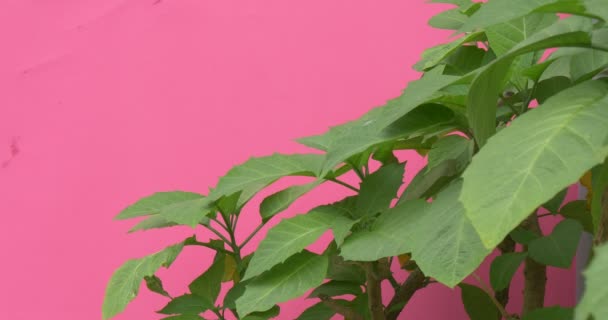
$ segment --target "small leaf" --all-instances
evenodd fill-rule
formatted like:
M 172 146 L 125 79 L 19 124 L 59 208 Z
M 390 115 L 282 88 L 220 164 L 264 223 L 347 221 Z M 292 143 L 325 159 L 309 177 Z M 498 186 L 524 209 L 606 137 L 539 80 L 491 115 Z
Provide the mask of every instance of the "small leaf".
M 322 301 L 305 310 L 296 320 L 330 320 L 336 313 L 335 311 L 326 305 Z
M 507 253 L 496 257 L 491 265 L 490 272 L 490 282 L 494 290 L 499 291 L 504 289 L 508 287 L 510 283 L 513 276 L 521 264 L 525 259 L 527 255 L 526 253 L 520 253 Z
M 127 219 L 142 216 L 157 214 L 161 212 L 166 207 L 186 201 L 201 199 L 203 196 L 196 193 L 177 191 L 172 192 L 160 192 L 141 199 L 134 204 L 128 207 L 115 217 L 115 219 Z
M 529 257 L 542 264 L 554 266 L 562 268 L 569 268 L 577 249 L 579 240 L 583 229 L 580 223 L 574 220 L 566 219 L 554 227 L 553 232 L 549 235 L 535 240 L 530 243 L 528 249 Z
M 332 297 L 350 294 L 353 295 L 357 295 L 362 293 L 361 286 L 352 282 L 340 281 L 329 281 L 316 288 L 307 298 L 312 298 L 324 296 Z
M 158 311 L 158 313 L 165 314 L 184 314 L 197 315 L 207 310 L 214 308 L 213 304 L 210 304 L 208 300 L 199 296 L 190 294 L 186 294 L 175 298 L 170 301 L 164 308 Z
M 578 221 L 583 227 L 586 232 L 593 233 L 593 223 L 591 214 L 587 206 L 586 200 L 575 200 L 577 201 L 572 201 L 566 204 L 560 209 L 559 213 L 565 218 L 572 219 Z
M 237 311 L 243 316 L 253 312 L 267 310 L 275 304 L 295 298 L 302 295 L 308 290 L 321 284 L 326 275 L 328 264 L 328 260 L 326 256 L 320 255 L 316 255 L 307 251 L 304 251 L 291 257 L 281 264 L 276 266 L 269 271 L 257 277 L 247 284 L 244 294 L 236 300 Z
M 594 249 L 594 257 L 587 269 L 583 273 L 585 277 L 585 291 L 582 298 L 575 311 L 575 320 L 588 320 L 592 315 L 594 320 L 608 319 L 608 304 L 605 302 L 608 301 L 608 286 L 605 285 L 608 281 L 608 244 L 604 244 Z
M 442 29 L 452 30 L 456 30 L 460 28 L 468 18 L 468 16 L 464 14 L 458 9 L 452 9 L 440 13 L 432 17 L 429 21 L 429 25 L 435 28 Z
M 280 313 L 280 306 L 276 305 L 269 309 L 269 310 L 257 312 L 254 312 L 240 319 L 243 320 L 266 320 L 277 317 Z
M 302 185 L 298 185 L 292 186 L 271 195 L 264 199 L 260 205 L 260 213 L 264 222 L 268 221 L 275 215 L 285 210 L 295 201 L 322 183 L 322 181 L 314 181 L 314 182 Z
M 534 240 L 540 238 L 540 236 L 530 231 L 520 227 L 518 227 L 511 231 L 510 235 L 513 240 L 518 243 L 525 245 L 527 245 Z
M 574 315 L 574 310 L 570 308 L 554 307 L 549 307 L 547 308 L 537 309 L 530 312 L 523 317 L 522 320 L 569 320 L 573 319 Z
M 557 193 L 552 199 L 548 201 L 544 204 L 542 206 L 550 212 L 555 213 L 559 212 L 561 206 L 567 194 L 569 188 L 565 188 Z
M 397 197 L 397 191 L 403 182 L 404 164 L 393 163 L 382 167 L 375 172 L 366 177 L 361 184 L 359 195 L 357 198 L 357 202 L 355 214 L 357 218 L 373 215 L 388 208 L 392 200 Z
M 170 294 L 163 288 L 162 280 L 155 275 L 151 275 L 153 276 L 145 276 L 144 279 L 146 283 L 147 288 L 151 291 L 167 297 L 171 298 Z
M 221 282 L 224 274 L 226 257 L 225 253 L 217 252 L 213 263 L 208 270 L 203 273 L 193 281 L 190 283 L 189 288 L 191 293 L 207 300 L 212 305 L 214 304 L 221 289 Z
M 438 140 L 433 146 L 428 156 L 428 165 L 426 170 L 428 171 L 439 165 L 447 160 L 456 160 L 456 169 L 460 171 L 466 167 L 470 161 L 472 157 L 474 149 L 474 143 L 473 141 L 457 135 L 450 135 Z
M 476 286 L 465 284 L 464 283 L 459 285 L 461 292 L 462 300 L 466 311 L 469 316 L 470 320 L 497 320 L 501 318 L 501 314 L 486 292 Z

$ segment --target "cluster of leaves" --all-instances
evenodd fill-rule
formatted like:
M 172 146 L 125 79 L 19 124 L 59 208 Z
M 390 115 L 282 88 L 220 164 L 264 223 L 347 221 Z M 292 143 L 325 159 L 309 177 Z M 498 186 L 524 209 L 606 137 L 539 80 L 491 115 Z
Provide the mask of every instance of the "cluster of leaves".
M 349 123 L 331 128 L 327 133 L 298 140 L 305 145 L 323 152 L 312 154 L 279 154 L 251 159 L 229 171 L 206 196 L 188 192 L 161 192 L 142 199 L 120 213 L 119 220 L 146 216 L 132 231 L 183 225 L 206 228 L 218 238 L 204 243 L 191 238 L 150 256 L 126 262 L 109 281 L 103 310 L 105 320 L 116 315 L 136 296 L 143 280 L 149 289 L 171 299 L 159 312 L 174 320 L 204 319 L 200 315 L 208 310 L 222 320 L 230 314 L 238 319 L 269 319 L 280 315 L 279 303 L 299 297 L 313 289 L 308 297 L 319 301 L 297 319 L 328 319 L 338 313 L 348 319 L 395 319 L 416 291 L 436 282 L 449 287 L 460 286 L 465 307 L 471 319 L 608 319 L 608 290 L 602 285 L 608 281 L 608 245 L 600 245 L 606 238 L 606 191 L 608 184 L 608 82 L 601 78 L 608 65 L 608 3 L 604 0 L 491 0 L 485 3 L 462 0 L 432 0 L 457 6 L 430 19 L 433 27 L 454 30 L 458 36 L 451 42 L 426 50 L 414 68 L 424 73 L 420 79 L 409 84 L 401 96 Z M 522 263 L 540 267 L 569 268 L 582 232 L 594 233 L 598 246 L 586 275 L 589 279 L 586 293 L 577 309 L 543 308 L 542 302 L 516 316 L 505 312 L 511 278 Z M 217 252 L 211 267 L 191 283 L 187 294 L 172 298 L 155 274 L 160 267 L 169 267 L 184 246 L 203 246 Z M 280 222 L 267 233 L 253 255 L 241 256 L 241 250 L 267 222 L 307 192 L 324 183 L 337 183 L 353 191 L 354 195 Z M 265 198 L 258 209 L 263 222 L 244 242 L 236 242 L 235 234 L 241 210 L 255 194 L 286 175 L 311 177 L 310 183 L 290 186 Z M 395 155 L 396 151 L 409 149 L 428 154 L 428 163 L 400 195 L 405 166 Z M 494 249 L 502 251 L 491 264 L 490 284 L 471 285 L 462 283 Z M 566 189 L 587 173 L 590 198 L 563 204 Z M 334 239 L 321 255 L 305 249 L 330 229 Z M 546 236 L 538 229 L 538 219 L 544 216 L 563 216 L 563 220 Z M 379 284 L 388 280 L 396 291 L 388 306 L 382 305 Z M 390 271 L 394 259 L 411 274 L 404 283 L 398 283 Z M 350 185 L 340 178 L 351 171 L 361 179 L 359 186 Z M 222 282 L 234 283 L 222 301 L 217 300 Z M 526 290 L 537 290 L 526 282 Z M 537 213 L 542 206 L 548 213 Z

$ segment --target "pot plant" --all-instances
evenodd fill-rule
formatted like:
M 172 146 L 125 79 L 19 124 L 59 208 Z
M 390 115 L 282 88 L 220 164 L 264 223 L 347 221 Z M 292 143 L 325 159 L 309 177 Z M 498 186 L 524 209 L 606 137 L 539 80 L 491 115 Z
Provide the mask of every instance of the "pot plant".
M 424 75 L 408 85 L 401 96 L 349 123 L 336 126 L 323 134 L 300 139 L 300 143 L 317 150 L 308 154 L 277 154 L 251 159 L 229 171 L 207 195 L 182 191 L 160 192 L 139 200 L 121 212 L 117 219 L 144 218 L 133 231 L 184 225 L 205 229 L 216 238 L 204 243 L 192 237 L 143 258 L 129 260 L 116 271 L 108 283 L 103 309 L 103 319 L 109 319 L 120 313 L 137 294 L 141 285 L 168 298 L 167 304 L 158 311 L 164 319 L 201 319 L 204 312 L 220 319 L 281 319 L 279 303 L 303 296 L 319 301 L 297 319 L 329 319 L 337 314 L 347 319 L 395 320 L 417 292 L 431 285 L 458 286 L 469 319 L 578 319 L 608 319 L 608 250 L 608 140 L 608 82 L 602 78 L 608 64 L 608 6 L 605 0 L 490 0 L 484 3 L 465 0 L 434 0 L 455 6 L 429 20 L 432 27 L 455 30 L 454 41 L 428 49 L 414 68 Z M 574 308 L 544 306 L 547 267 L 570 268 L 582 232 L 594 234 L 594 252 L 585 273 L 588 283 L 581 302 Z M 189 293 L 175 297 L 168 294 L 156 274 L 161 267 L 169 267 L 185 246 L 203 246 L 216 253 L 211 266 L 188 286 Z M 323 183 L 336 183 L 352 191 L 352 195 L 277 223 L 268 232 L 252 255 L 242 255 L 241 250 L 264 225 L 300 197 Z M 292 185 L 265 198 L 258 209 L 263 223 L 241 243 L 234 239 L 242 207 L 256 194 L 286 175 L 310 177 L 309 183 Z M 429 157 L 426 165 L 405 188 L 401 191 L 406 163 L 397 156 L 399 150 L 414 150 Z M 511 279 L 520 265 L 524 266 L 523 308 L 515 313 L 507 312 Z M 463 283 L 494 250 L 499 252 L 492 261 L 489 284 L 480 279 L 477 285 Z M 586 199 L 563 203 L 565 191 L 579 180 L 590 190 Z M 305 249 L 330 229 L 334 239 L 319 255 Z M 562 217 L 552 231 L 544 234 L 539 226 L 545 216 Z M 381 283 L 386 281 L 395 289 L 389 303 L 383 305 Z M 391 266 L 396 264 L 410 273 L 403 283 L 396 281 Z M 226 281 L 233 285 L 224 298 L 218 299 L 220 288 Z M 357 175 L 359 183 L 347 183 L 343 178 L 347 174 Z

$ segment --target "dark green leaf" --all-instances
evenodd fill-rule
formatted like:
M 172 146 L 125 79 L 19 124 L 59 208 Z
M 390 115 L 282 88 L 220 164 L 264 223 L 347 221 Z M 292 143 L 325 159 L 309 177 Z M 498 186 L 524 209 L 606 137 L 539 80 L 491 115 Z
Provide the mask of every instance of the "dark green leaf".
M 573 85 L 569 78 L 561 76 L 556 77 L 550 78 L 542 81 L 538 83 L 536 89 L 535 93 L 535 97 L 540 104 L 544 103 L 547 99 Z
M 426 50 L 422 53 L 421 60 L 414 65 L 413 68 L 418 71 L 422 71 L 429 70 L 436 66 L 458 50 L 464 45 L 468 43 L 474 43 L 482 39 L 484 36 L 484 32 L 475 32 L 462 37 L 452 42 L 435 46 Z
M 461 75 L 463 76 L 487 63 L 486 59 L 488 58 L 488 51 L 482 49 L 474 45 L 464 45 L 455 50 L 455 51 L 444 60 L 446 67 L 444 73 L 451 75 Z
M 260 211 L 263 221 L 267 221 L 277 214 L 285 210 L 294 202 L 302 196 L 310 191 L 322 183 L 322 181 L 314 181 L 314 182 L 302 185 L 298 185 L 292 186 L 271 195 L 264 199 L 260 205 Z
M 570 308 L 554 307 L 548 307 L 550 308 L 537 309 L 530 312 L 523 317 L 522 320 L 569 320 L 573 319 L 574 315 L 574 310 Z
M 199 296 L 194 295 L 190 294 L 186 294 L 175 298 L 170 301 L 164 308 L 158 311 L 158 313 L 165 314 L 184 314 L 197 315 L 207 310 L 214 308 L 213 304 L 212 304 L 206 299 Z
M 477 287 L 463 283 L 459 285 L 461 289 L 462 300 L 466 311 L 469 316 L 470 320 L 497 320 L 501 318 L 500 312 L 494 304 L 486 292 Z
M 403 182 L 404 168 L 404 164 L 394 163 L 382 167 L 375 172 L 366 177 L 361 183 L 359 195 L 357 199 L 355 210 L 356 218 L 371 216 L 386 209 L 390 206 L 392 200 L 397 197 L 397 191 Z
M 329 254 L 329 265 L 327 278 L 332 280 L 341 281 L 352 282 L 357 284 L 361 284 L 365 283 L 366 279 L 365 271 L 358 265 L 352 262 L 347 262 L 340 256 L 336 253 L 332 254 Z
M 559 210 L 567 194 L 569 188 L 565 188 L 557 193 L 553 198 L 542 205 L 547 210 L 552 213 L 557 213 Z
M 433 196 L 449 183 L 459 176 L 461 172 L 459 169 L 461 163 L 457 160 L 448 159 L 429 170 L 428 169 L 424 169 L 417 173 L 401 196 L 399 202 L 416 199 L 426 199 Z
M 244 294 L 236 300 L 237 310 L 242 317 L 252 312 L 266 310 L 278 303 L 286 301 L 300 296 L 310 289 L 320 285 L 325 277 L 328 266 L 328 257 L 323 255 L 319 256 L 307 251 L 304 251 L 291 257 L 281 264 L 276 266 L 269 271 L 257 277 L 247 284 Z
M 236 309 L 236 306 L 235 301 L 241 296 L 242 296 L 245 291 L 245 288 L 249 281 L 242 281 L 235 284 L 234 285 L 226 294 L 223 301 L 223 306 L 226 308 L 232 309 Z
M 314 290 L 309 296 L 309 298 L 312 298 L 324 296 L 332 297 L 350 294 L 357 295 L 362 293 L 361 286 L 357 284 L 352 282 L 340 281 L 330 281 L 323 284 Z
M 322 301 L 305 310 L 296 320 L 330 320 L 334 316 L 336 312 L 331 308 L 326 305 Z
M 577 249 L 579 240 L 583 229 L 580 223 L 576 220 L 566 219 L 554 227 L 553 232 L 549 235 L 535 240 L 530 243 L 528 247 L 529 256 L 536 261 L 543 264 L 569 269 Z
M 530 231 L 520 227 L 518 227 L 511 231 L 510 235 L 513 240 L 518 243 L 522 244 L 527 245 L 534 240 L 540 237 L 540 236 Z
M 206 320 L 198 315 L 190 314 L 185 314 L 183 315 L 178 315 L 166 317 L 161 319 L 162 320 Z
M 525 259 L 527 255 L 526 253 L 508 253 L 496 257 L 491 265 L 490 272 L 490 282 L 494 290 L 499 291 L 505 289 L 510 283 L 513 276 L 521 264 Z
M 594 231 L 597 231 L 601 223 L 603 200 L 606 190 L 608 190 L 608 157 L 602 165 L 596 166 L 592 171 L 592 187 L 591 212 L 592 219 L 594 226 Z
M 559 214 L 566 218 L 576 220 L 582 225 L 584 230 L 590 233 L 593 233 L 593 223 L 591 214 L 587 206 L 587 200 L 578 200 L 576 201 L 572 201 L 567 203 L 560 209 Z
M 276 317 L 280 314 L 280 306 L 276 305 L 274 306 L 268 310 L 259 312 L 254 312 L 240 319 L 243 320 L 267 320 Z
M 144 278 L 147 288 L 151 291 L 167 297 L 171 298 L 170 294 L 163 288 L 162 280 L 155 275 L 151 275 L 153 276 L 144 276 Z
M 191 293 L 205 299 L 213 305 L 216 300 L 221 288 L 221 283 L 225 269 L 226 254 L 219 252 L 217 252 L 213 263 L 208 270 L 203 273 L 192 282 L 189 287 Z

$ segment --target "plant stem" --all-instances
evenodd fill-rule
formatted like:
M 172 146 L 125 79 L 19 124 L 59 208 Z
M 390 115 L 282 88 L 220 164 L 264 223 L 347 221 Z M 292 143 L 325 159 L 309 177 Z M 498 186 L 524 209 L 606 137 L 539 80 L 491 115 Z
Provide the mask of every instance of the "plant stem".
M 196 241 L 198 242 L 194 242 L 187 244 L 190 245 L 201 246 L 227 254 L 233 255 L 234 253 L 225 249 L 220 248 L 211 246 L 211 245 L 206 243 L 200 242 Z
M 498 246 L 502 256 L 503 255 L 515 252 L 516 244 L 514 240 L 508 235 Z M 510 283 L 502 290 L 496 291 L 494 295 L 496 299 L 505 309 L 509 301 Z
M 223 223 L 218 219 L 212 217 L 208 218 L 212 221 L 213 221 L 223 228 L 225 230 L 226 230 L 228 233 L 229 229 L 228 225 L 227 225 Z
M 546 288 L 546 266 L 538 263 L 530 258 L 528 256 L 525 260 L 524 273 L 525 282 L 524 289 L 524 302 L 522 310 L 522 316 L 536 309 L 543 308 Z M 539 225 L 538 218 L 535 212 L 533 212 L 522 225 L 526 229 L 538 235 L 542 236 L 542 232 Z M 528 246 L 523 246 L 526 251 Z
M 485 291 L 499 311 L 503 319 L 510 319 L 511 317 L 505 309 L 503 305 L 498 301 L 492 293 L 490 286 L 485 283 L 476 273 L 471 274 L 478 282 L 483 290 Z
M 327 306 L 337 313 L 345 317 L 345 319 L 360 320 L 364 320 L 363 316 L 359 315 L 356 311 L 344 305 L 340 304 L 336 301 L 327 296 L 322 295 L 320 298 L 326 306 Z
M 364 264 L 366 275 L 366 279 L 369 309 L 371 313 L 372 320 L 385 320 L 384 309 L 382 302 L 382 296 L 381 281 L 380 277 L 376 274 L 375 267 L 375 262 L 370 262 Z
M 600 219 L 596 234 L 594 238 L 594 244 L 599 245 L 608 241 L 608 187 L 603 193 L 601 203 L 601 212 Z M 601 190 L 593 191 L 596 192 L 603 192 Z
M 261 223 L 243 242 L 239 247 L 239 249 L 241 249 L 257 234 L 265 224 L 263 223 Z
M 386 308 L 386 320 L 396 320 L 401 312 L 416 292 L 418 290 L 424 287 L 425 283 L 425 276 L 420 269 L 414 269 L 409 275 L 406 281 L 400 286 L 397 288 L 393 297 Z
M 332 181 L 333 182 L 341 185 L 356 192 L 360 192 L 358 191 L 360 190 L 355 187 L 340 180 L 333 178 L 327 178 L 328 181 Z
M 211 226 L 209 225 L 202 225 L 206 228 L 213 233 L 218 236 L 221 240 L 230 245 L 231 243 L 228 239 L 217 230 Z

